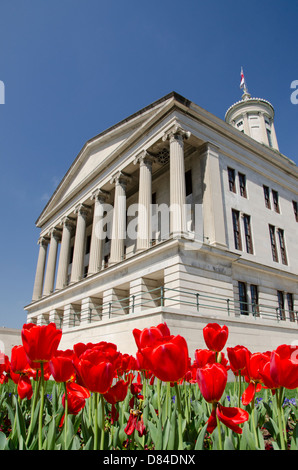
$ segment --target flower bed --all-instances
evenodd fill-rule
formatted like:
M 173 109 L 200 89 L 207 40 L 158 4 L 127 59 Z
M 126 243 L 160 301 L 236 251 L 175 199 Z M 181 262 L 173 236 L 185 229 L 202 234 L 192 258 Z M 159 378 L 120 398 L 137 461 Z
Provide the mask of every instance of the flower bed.
M 136 356 L 120 353 L 115 344 L 107 342 L 75 344 L 71 350 L 58 350 L 62 332 L 52 323 L 45 326 L 25 324 L 22 330 L 22 344 L 12 349 L 10 358 L 2 354 L 0 364 L 0 449 L 15 450 L 67 450 L 219 450 L 298 449 L 297 402 L 298 373 L 297 346 L 281 345 L 274 351 L 252 353 L 244 346 L 228 346 L 228 328 L 211 322 L 202 330 L 207 349 L 196 349 L 193 359 L 189 357 L 187 342 L 182 336 L 172 336 L 166 323 L 141 330 L 135 329 L 132 334 L 137 346 Z M 228 369 L 234 374 L 235 382 L 228 384 Z

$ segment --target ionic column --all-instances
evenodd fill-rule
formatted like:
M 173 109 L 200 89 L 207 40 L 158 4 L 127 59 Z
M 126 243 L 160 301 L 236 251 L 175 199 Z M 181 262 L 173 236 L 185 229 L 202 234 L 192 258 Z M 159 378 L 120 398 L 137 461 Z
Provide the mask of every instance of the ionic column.
M 85 252 L 84 251 L 85 246 L 86 226 L 86 220 L 89 213 L 89 208 L 88 208 L 82 204 L 80 204 L 75 211 L 77 214 L 77 221 L 75 239 L 74 248 L 74 252 L 72 266 L 71 278 L 70 282 L 72 283 L 77 282 L 82 279 L 83 275 L 84 259 Z
M 48 258 L 45 279 L 43 295 L 47 295 L 51 294 L 54 290 L 54 286 L 56 266 L 57 256 L 58 245 L 61 238 L 61 232 L 54 228 L 50 233 L 50 245 Z
M 126 188 L 128 180 L 127 176 L 120 172 L 120 173 L 112 178 L 111 183 L 116 185 L 115 186 L 114 207 L 113 214 L 112 233 L 111 244 L 110 265 L 121 261 L 124 259 L 124 245 L 126 234 Z
M 39 252 L 36 271 L 34 286 L 32 300 L 38 300 L 42 295 L 45 268 L 47 252 L 47 248 L 49 241 L 46 237 L 41 237 L 38 242 L 39 246 Z
M 88 275 L 96 273 L 102 269 L 103 245 L 103 241 L 105 237 L 103 221 L 104 208 L 104 204 L 109 194 L 100 190 L 98 190 L 93 193 L 92 197 L 95 201 L 94 206 L 93 222 L 91 240 L 89 259 Z
M 180 237 L 182 235 L 187 233 L 186 216 L 186 197 L 185 178 L 184 155 L 184 140 L 190 138 L 190 132 L 187 132 L 178 125 L 174 125 L 173 128 L 164 135 L 163 140 L 169 140 L 170 144 L 170 232 L 172 236 Z
M 151 218 L 152 189 L 152 164 L 154 160 L 145 150 L 140 155 L 136 157 L 134 164 L 139 163 L 140 167 L 139 178 L 139 188 L 138 211 L 138 221 L 137 244 L 137 251 L 148 249 L 150 246 L 150 242 L 152 237 Z
M 67 284 L 68 271 L 70 252 L 70 244 L 72 232 L 74 228 L 74 221 L 67 217 L 62 219 L 63 228 L 61 244 L 59 261 L 58 268 L 56 284 L 56 290 L 63 289 Z

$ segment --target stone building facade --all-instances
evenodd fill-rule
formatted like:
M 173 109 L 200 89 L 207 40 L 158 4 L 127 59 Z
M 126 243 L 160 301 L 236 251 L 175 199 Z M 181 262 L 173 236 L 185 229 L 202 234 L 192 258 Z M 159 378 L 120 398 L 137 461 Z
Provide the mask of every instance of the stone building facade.
M 27 321 L 42 324 L 53 322 L 63 329 L 62 347 L 70 347 L 77 342 L 114 341 L 122 352 L 135 353 L 132 328 L 142 328 L 166 321 L 173 334 L 181 334 L 187 339 L 191 354 L 195 348 L 203 347 L 202 328 L 210 321 L 226 324 L 230 331 L 229 345 L 244 344 L 253 351 L 271 349 L 282 343 L 298 341 L 298 291 L 297 284 L 298 262 L 297 165 L 279 151 L 274 126 L 274 109 L 268 101 L 243 95 L 242 100 L 229 108 L 223 121 L 182 96 L 173 92 L 91 139 L 83 147 L 36 222 L 40 229 L 39 250 L 32 302 L 26 306 Z

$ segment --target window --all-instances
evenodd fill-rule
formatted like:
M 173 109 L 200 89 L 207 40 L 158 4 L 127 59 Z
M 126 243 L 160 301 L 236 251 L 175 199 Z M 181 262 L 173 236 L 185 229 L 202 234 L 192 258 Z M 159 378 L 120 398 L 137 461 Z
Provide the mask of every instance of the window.
M 287 299 L 289 315 L 290 321 L 295 321 L 294 307 L 294 303 L 293 294 L 291 293 L 287 293 Z
M 228 168 L 228 172 L 229 186 L 230 191 L 236 193 L 235 178 L 235 170 L 231 168 Z
M 270 191 L 268 186 L 263 186 L 264 193 L 265 205 L 268 209 L 271 209 L 270 198 Z
M 243 315 L 248 315 L 248 305 L 247 301 L 246 284 L 243 282 L 238 282 L 239 300 L 239 304 L 240 314 Z
M 250 216 L 245 214 L 243 215 L 244 227 L 244 232 L 245 236 L 246 248 L 247 253 L 253 254 L 252 236 L 251 233 Z
M 188 170 L 185 174 L 186 192 L 186 196 L 187 196 L 193 193 L 192 189 L 192 174 L 191 170 Z
M 157 202 L 156 203 L 157 200 L 156 193 L 155 191 L 152 195 L 152 203 L 154 206 Z
M 296 221 L 297 223 L 298 221 L 298 206 L 297 201 L 292 201 L 293 203 L 293 208 Z
M 247 197 L 246 186 L 246 176 L 244 174 L 240 173 L 239 174 L 239 178 L 240 194 L 241 196 L 246 198 Z
M 278 234 L 280 246 L 281 260 L 283 264 L 287 265 L 287 258 L 285 246 L 284 235 L 284 230 L 280 229 L 277 230 Z
M 274 190 L 272 190 L 273 202 L 274 210 L 278 213 L 280 213 L 278 197 L 278 192 Z
M 255 316 L 259 316 L 259 301 L 258 290 L 258 286 L 256 285 L 252 285 L 250 286 L 251 298 L 251 302 L 252 314 Z
M 266 128 L 267 135 L 269 146 L 272 147 L 273 147 L 272 142 L 271 131 L 267 126 Z
M 232 217 L 233 223 L 234 239 L 235 249 L 240 250 L 242 249 L 241 236 L 240 230 L 239 215 L 239 211 L 233 210 L 232 208 Z
M 271 244 L 272 253 L 273 261 L 278 262 L 278 258 L 276 244 L 275 231 L 275 227 L 271 225 L 269 225 L 270 238 Z
M 277 315 L 279 319 L 284 320 L 285 320 L 284 300 L 284 293 L 281 291 L 277 291 L 278 300 L 278 304 Z

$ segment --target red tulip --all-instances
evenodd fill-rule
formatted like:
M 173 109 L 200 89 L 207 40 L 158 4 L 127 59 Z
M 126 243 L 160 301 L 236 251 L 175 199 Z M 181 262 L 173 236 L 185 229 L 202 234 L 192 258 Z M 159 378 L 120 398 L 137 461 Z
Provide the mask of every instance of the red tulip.
M 218 403 L 225 389 L 227 382 L 227 370 L 223 365 L 218 363 L 208 364 L 202 368 L 198 368 L 197 373 L 197 381 L 201 392 L 205 400 L 210 403 Z
M 104 394 L 104 398 L 105 398 L 107 402 L 113 405 L 124 400 L 127 394 L 128 389 L 129 381 L 125 382 L 125 381 L 121 379 L 115 385 L 110 388 L 108 392 Z
M 247 406 L 254 398 L 256 392 L 260 391 L 262 387 L 263 379 L 261 373 L 266 362 L 268 362 L 269 357 L 269 353 L 262 353 L 259 352 L 251 354 L 248 360 L 246 370 L 248 375 L 248 379 L 250 383 L 242 395 L 242 401 L 243 405 Z
M 124 431 L 127 435 L 132 435 L 135 429 L 137 430 L 140 437 L 141 437 L 145 434 L 146 430 L 144 424 L 142 415 L 140 411 L 136 410 L 130 410 L 130 414 L 129 419 L 127 423 L 127 425 Z
M 212 433 L 217 426 L 217 422 L 216 415 L 220 421 L 229 428 L 238 434 L 242 434 L 242 430 L 239 426 L 239 424 L 243 423 L 249 419 L 249 415 L 248 412 L 240 408 L 234 407 L 224 407 L 219 404 L 214 408 L 213 408 L 212 412 L 208 420 L 207 432 Z
M 35 363 L 48 362 L 51 358 L 56 352 L 62 336 L 62 330 L 56 328 L 56 326 L 53 322 L 47 325 L 39 326 L 30 323 L 24 325 L 21 333 L 23 345 L 26 353 L 29 359 Z
M 20 373 L 30 369 L 24 347 L 21 345 L 17 345 L 19 346 L 14 346 L 11 351 L 11 359 L 10 364 L 11 362 L 11 368 L 14 373 Z
M 49 362 L 49 367 L 52 375 L 54 379 L 57 383 L 66 382 L 70 380 L 75 377 L 75 369 L 72 361 L 73 357 L 73 350 L 67 350 L 65 351 L 57 351 L 56 353 Z
M 76 383 L 72 382 L 66 383 L 67 401 L 68 413 L 73 415 L 77 415 L 85 405 L 85 400 L 90 397 L 89 391 L 85 388 Z M 62 404 L 65 409 L 65 392 L 62 397 Z M 60 423 L 60 428 L 63 424 L 64 420 L 64 414 Z
M 141 352 L 154 375 L 161 380 L 167 382 L 178 382 L 186 373 L 188 369 L 188 349 L 186 341 L 182 336 L 178 335 L 176 336 L 168 336 L 155 341 L 153 346 L 142 349 Z
M 168 336 L 170 336 L 170 331 L 165 322 L 155 327 L 155 326 L 141 330 L 137 329 L 133 329 L 133 335 L 135 339 L 136 344 L 139 350 L 149 346 L 150 347 L 154 345 L 156 341 Z
M 216 323 L 208 323 L 203 329 L 203 334 L 205 342 L 208 348 L 209 349 L 216 352 L 220 352 L 224 347 L 228 338 L 228 327 L 226 326 L 221 327 Z
M 79 360 L 75 363 L 75 367 L 85 387 L 92 392 L 97 392 L 101 394 L 107 393 L 111 386 L 114 377 L 115 367 L 108 354 L 106 357 L 102 350 L 94 348 L 95 349 L 88 349 L 80 356 Z
M 19 377 L 17 389 L 18 394 L 21 400 L 22 399 L 26 398 L 29 400 L 30 400 L 33 394 L 33 391 L 31 382 L 28 376 L 24 375 L 20 375 Z
M 293 346 L 284 344 L 279 346 L 276 350 L 272 351 L 270 362 L 270 374 L 273 381 L 281 387 L 289 389 L 294 389 L 298 387 L 298 362 L 297 360 L 298 346 Z
M 201 368 L 205 366 L 208 363 L 215 363 L 215 352 L 208 349 L 196 349 L 195 352 L 195 359 L 197 367 Z
M 241 371 L 245 370 L 246 367 L 249 360 L 250 352 L 246 347 L 240 345 L 236 345 L 238 346 L 227 348 L 227 352 L 230 363 L 231 368 L 233 372 L 237 374 Z

